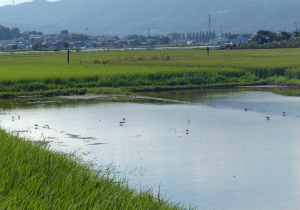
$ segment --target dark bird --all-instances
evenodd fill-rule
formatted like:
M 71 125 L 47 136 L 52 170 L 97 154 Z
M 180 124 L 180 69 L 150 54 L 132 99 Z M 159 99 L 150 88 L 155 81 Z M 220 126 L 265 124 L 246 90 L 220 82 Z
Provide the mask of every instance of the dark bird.
M 283 116 L 286 116 L 286 112 L 282 112 Z
M 123 121 L 125 121 L 125 118 L 123 118 Z
M 270 117 L 266 116 L 266 120 L 270 120 Z
M 243 110 L 247 111 L 249 109 L 246 108 Z
M 50 126 L 48 125 L 46 125 L 42 128 L 46 128 L 50 129 Z

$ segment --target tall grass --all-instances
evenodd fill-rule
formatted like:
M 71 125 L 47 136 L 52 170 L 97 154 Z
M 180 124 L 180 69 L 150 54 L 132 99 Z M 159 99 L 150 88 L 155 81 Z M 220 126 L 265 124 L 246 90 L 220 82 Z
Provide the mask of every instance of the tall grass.
M 181 207 L 169 204 L 167 201 L 158 196 L 154 196 L 150 191 L 137 191 L 129 187 L 126 182 L 114 178 L 110 178 L 107 172 L 103 171 L 95 171 L 81 161 L 73 156 L 53 151 L 39 144 L 24 140 L 9 134 L 0 129 L 0 209 L 101 209 L 169 209 L 184 209 Z
M 243 84 L 258 81 L 259 79 L 253 75 L 251 78 L 245 70 L 226 68 L 213 68 L 215 69 L 201 67 L 167 66 L 162 66 L 124 65 L 114 65 L 110 64 L 106 65 L 52 65 L 46 69 L 41 65 L 37 64 L 33 66 L 31 65 L 20 66 L 16 69 L 16 65 L 8 66 L 2 72 L 0 80 L 0 90 L 7 93 L 24 94 L 28 93 L 35 94 L 50 94 L 54 93 L 59 94 L 77 94 L 81 92 L 87 92 L 94 88 L 121 88 L 125 89 L 170 86 L 200 86 L 232 84 Z
M 296 70 L 300 68 L 300 51 L 296 49 L 254 50 L 240 50 L 224 51 L 212 50 L 208 58 L 205 50 L 167 50 L 133 51 L 71 52 L 71 63 L 67 64 L 67 53 L 29 54 L 10 54 L 0 55 L 0 91 L 2 96 L 9 95 L 22 95 L 37 94 L 50 95 L 54 94 L 63 95 L 86 93 L 128 92 L 133 90 L 178 87 L 230 86 L 235 85 L 268 84 L 299 84 L 299 74 Z

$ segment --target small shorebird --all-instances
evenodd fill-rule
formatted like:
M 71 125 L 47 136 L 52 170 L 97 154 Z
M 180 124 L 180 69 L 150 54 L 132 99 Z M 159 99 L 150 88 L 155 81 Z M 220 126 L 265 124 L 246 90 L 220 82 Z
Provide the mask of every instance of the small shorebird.
M 266 116 L 266 120 L 270 120 L 270 117 Z
M 48 125 L 46 125 L 42 128 L 46 128 L 50 129 L 50 126 Z

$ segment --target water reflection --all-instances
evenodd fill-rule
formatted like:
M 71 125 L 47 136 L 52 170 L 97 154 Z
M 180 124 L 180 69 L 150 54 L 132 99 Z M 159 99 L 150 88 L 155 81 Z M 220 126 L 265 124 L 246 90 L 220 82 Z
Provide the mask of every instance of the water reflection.
M 201 103 L 207 105 L 214 105 L 228 107 L 236 109 L 241 109 L 249 111 L 269 112 L 278 114 L 282 114 L 284 112 L 288 115 L 300 116 L 300 108 L 299 110 L 300 97 L 295 97 L 300 95 L 300 90 L 292 88 L 238 88 L 230 89 L 224 88 L 226 89 L 202 89 L 198 90 L 168 91 L 156 92 L 140 93 L 145 96 L 163 98 L 181 101 L 197 103 Z
M 70 152 L 80 149 L 82 153 L 89 154 L 87 158 L 92 159 L 96 158 L 98 163 L 114 163 L 120 172 L 125 173 L 133 186 L 155 187 L 155 191 L 161 183 L 162 190 L 175 203 L 181 202 L 188 207 L 190 203 L 200 209 L 298 209 L 300 205 L 298 199 L 300 195 L 300 141 L 299 137 L 300 119 L 294 116 L 300 109 L 296 110 L 298 98 L 279 95 L 269 92 L 237 91 L 211 90 L 216 92 L 206 94 L 195 91 L 189 92 L 163 93 L 159 97 L 182 101 L 195 102 L 195 104 L 184 104 L 158 101 L 147 99 L 139 99 L 118 97 L 112 98 L 91 98 L 84 100 L 54 98 L 1 100 L 2 109 L 1 113 L 2 127 L 26 131 L 21 135 L 27 135 L 41 140 L 45 138 L 54 149 Z M 245 103 L 250 110 L 252 104 L 252 111 L 244 112 Z M 10 120 L 12 116 L 21 116 L 20 120 Z M 292 114 L 282 117 L 282 110 Z M 218 105 L 216 106 L 204 106 L 199 103 Z M 118 125 L 126 117 L 124 126 Z M 268 122 L 265 118 L 266 114 L 271 118 Z M 265 113 L 253 110 L 264 109 Z

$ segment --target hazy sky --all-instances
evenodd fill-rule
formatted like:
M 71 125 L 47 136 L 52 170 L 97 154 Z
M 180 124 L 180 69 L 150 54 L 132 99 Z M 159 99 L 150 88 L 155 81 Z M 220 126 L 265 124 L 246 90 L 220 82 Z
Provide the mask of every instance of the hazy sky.
M 0 6 L 11 5 L 13 4 L 13 0 L 0 0 Z M 15 4 L 20 4 L 21 3 L 33 1 L 31 0 L 14 0 Z M 47 0 L 50 1 L 58 1 L 56 0 Z

